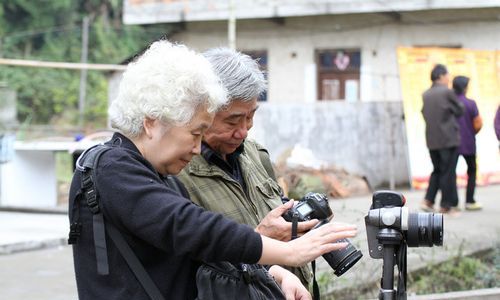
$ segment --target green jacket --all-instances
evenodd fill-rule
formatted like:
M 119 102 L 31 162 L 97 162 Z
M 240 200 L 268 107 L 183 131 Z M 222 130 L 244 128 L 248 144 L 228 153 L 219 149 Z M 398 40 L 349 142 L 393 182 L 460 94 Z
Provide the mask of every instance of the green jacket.
M 243 145 L 243 150 L 238 159 L 243 177 L 247 187 L 246 192 L 239 182 L 235 180 L 216 165 L 210 164 L 200 155 L 194 157 L 178 176 L 187 190 L 192 201 L 208 210 L 220 213 L 240 223 L 247 224 L 255 228 L 266 215 L 273 209 L 282 204 L 281 199 L 282 189 L 273 178 L 275 174 L 270 175 L 266 170 L 271 164 L 267 150 L 257 143 L 247 139 Z M 303 267 L 301 272 L 291 270 L 305 283 L 310 282 L 311 273 L 308 267 Z

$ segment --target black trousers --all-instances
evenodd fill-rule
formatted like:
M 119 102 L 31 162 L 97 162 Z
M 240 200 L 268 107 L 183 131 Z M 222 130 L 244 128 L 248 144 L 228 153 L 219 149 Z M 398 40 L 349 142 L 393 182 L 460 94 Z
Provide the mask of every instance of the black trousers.
M 456 181 L 456 167 L 458 159 L 458 147 L 452 147 L 450 148 L 434 150 L 429 150 L 434 169 L 430 176 L 428 188 L 426 194 L 425 199 L 434 203 L 437 192 L 441 189 L 441 202 L 440 204 L 442 208 L 458 207 L 458 197 Z
M 477 169 L 476 160 L 476 156 L 475 154 L 467 155 L 462 154 L 467 164 L 467 174 L 468 176 L 466 192 L 466 203 L 475 203 L 474 196 L 476 185 L 476 179 Z

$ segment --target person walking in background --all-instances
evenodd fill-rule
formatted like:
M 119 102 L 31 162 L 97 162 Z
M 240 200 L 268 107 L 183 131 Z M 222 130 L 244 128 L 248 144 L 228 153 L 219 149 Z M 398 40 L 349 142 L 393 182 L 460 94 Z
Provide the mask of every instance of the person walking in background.
M 498 141 L 500 142 L 500 104 L 497 109 L 497 110 L 494 121 L 494 125 L 495 131 L 497 138 Z M 499 145 L 500 148 L 500 143 Z
M 482 205 L 474 200 L 474 195 L 476 184 L 477 165 L 476 164 L 476 142 L 475 135 L 479 132 L 482 127 L 483 123 L 475 101 L 467 98 L 466 95 L 470 78 L 463 76 L 456 76 L 453 81 L 453 89 L 457 96 L 459 101 L 461 101 L 465 108 L 464 113 L 458 120 L 460 132 L 461 141 L 458 152 L 465 160 L 467 164 L 467 176 L 468 176 L 466 192 L 466 197 L 465 210 L 478 210 L 482 209 Z
M 441 190 L 440 213 L 458 214 L 458 198 L 456 182 L 456 166 L 458 158 L 458 148 L 460 144 L 460 136 L 457 118 L 463 114 L 464 106 L 457 98 L 454 92 L 448 88 L 449 80 L 449 74 L 446 67 L 441 64 L 437 64 L 431 72 L 432 85 L 428 90 L 423 93 L 423 104 L 422 113 L 426 123 L 426 140 L 433 166 L 433 170 L 430 176 L 428 188 L 425 197 L 421 204 L 421 208 L 425 211 L 433 211 L 435 199 L 438 190 Z

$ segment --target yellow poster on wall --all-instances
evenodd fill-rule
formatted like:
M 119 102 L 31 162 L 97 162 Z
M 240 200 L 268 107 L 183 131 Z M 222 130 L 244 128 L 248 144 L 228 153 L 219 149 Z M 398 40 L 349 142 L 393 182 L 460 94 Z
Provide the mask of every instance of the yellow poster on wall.
M 467 97 L 476 101 L 479 112 L 483 119 L 483 129 L 476 135 L 478 176 L 477 185 L 485 185 L 493 183 L 500 183 L 500 158 L 498 142 L 494 132 L 493 121 L 496 110 L 500 102 L 500 51 L 435 48 L 406 48 L 402 47 L 397 50 L 400 75 L 400 79 L 407 133 L 411 175 L 413 188 L 422 189 L 427 187 L 429 176 L 433 169 L 425 139 L 425 123 L 421 112 L 422 106 L 422 93 L 431 86 L 430 73 L 435 64 L 443 64 L 447 66 L 451 79 L 459 75 L 470 77 Z M 460 157 L 457 167 L 457 179 L 459 186 L 465 185 L 467 178 L 465 161 Z

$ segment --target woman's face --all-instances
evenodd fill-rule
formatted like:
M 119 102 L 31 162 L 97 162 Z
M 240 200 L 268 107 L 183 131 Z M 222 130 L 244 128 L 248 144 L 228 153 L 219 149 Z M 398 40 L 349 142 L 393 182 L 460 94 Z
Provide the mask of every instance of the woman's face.
M 159 173 L 164 175 L 169 174 L 176 175 L 189 163 L 193 156 L 201 153 L 201 143 L 202 137 L 205 131 L 211 124 L 213 120 L 213 115 L 208 113 L 205 107 L 200 107 L 196 112 L 192 120 L 184 126 L 172 126 L 166 125 L 157 120 L 148 119 L 144 121 L 145 129 L 145 139 L 142 149 L 139 147 L 143 155 L 153 166 Z

